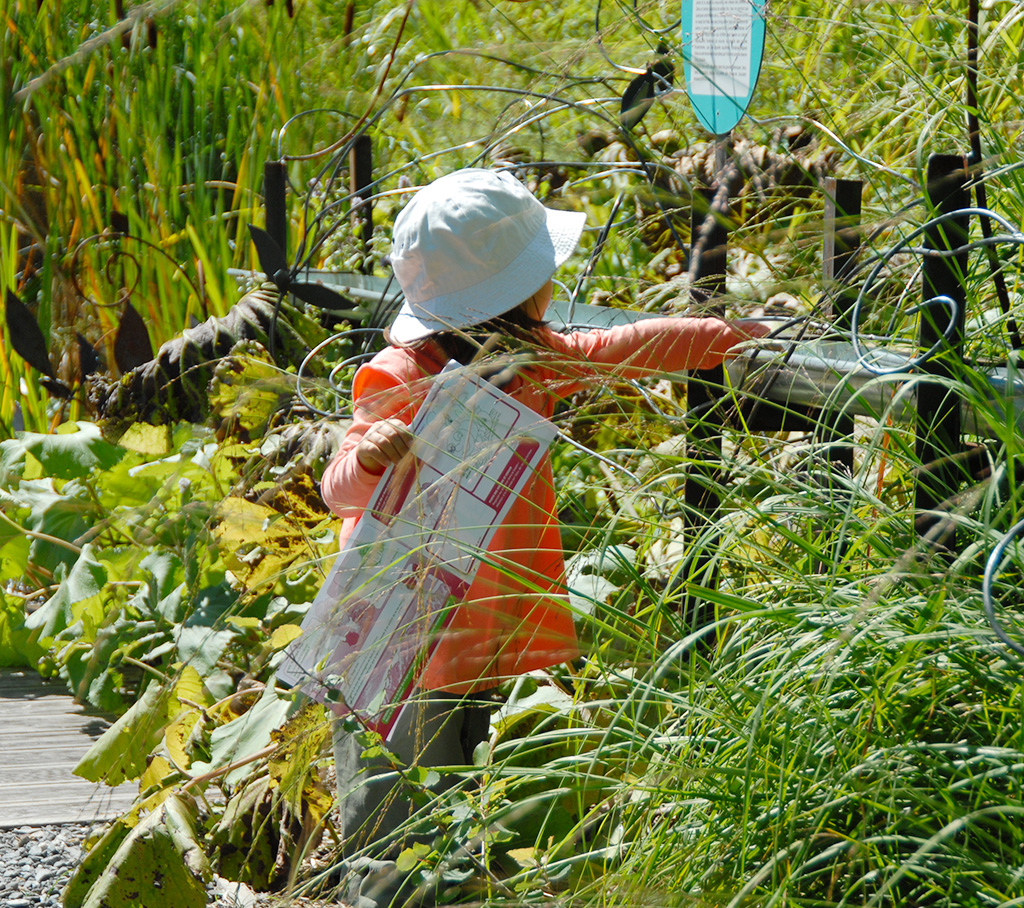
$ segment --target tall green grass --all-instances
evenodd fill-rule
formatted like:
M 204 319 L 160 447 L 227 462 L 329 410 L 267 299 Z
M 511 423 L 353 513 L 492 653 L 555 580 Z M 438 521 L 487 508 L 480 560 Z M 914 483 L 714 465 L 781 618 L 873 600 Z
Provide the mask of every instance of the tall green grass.
M 112 340 L 126 299 L 142 314 L 155 346 L 176 335 L 193 320 L 224 314 L 239 294 L 227 269 L 252 265 L 245 223 L 262 220 L 262 164 L 274 155 L 274 134 L 293 111 L 309 103 L 299 70 L 289 63 L 305 44 L 300 20 L 288 18 L 284 4 L 261 6 L 231 2 L 169 5 L 157 16 L 139 20 L 121 36 L 92 45 L 118 24 L 116 4 L 84 1 L 73 3 L 9 3 L 0 48 L 5 63 L 0 78 L 6 97 L 0 158 L 0 209 L 17 238 L 4 245 L 3 280 L 36 311 L 56 363 L 67 354 L 76 330 L 97 346 L 112 368 Z M 37 428 L 41 421 L 41 403 L 30 398 L 25 406 Z M 19 374 L 23 368 L 6 347 L 4 369 Z M 10 433 L 12 408 L 0 408 L 0 424 Z M 70 381 L 72 368 L 62 363 L 63 378 Z

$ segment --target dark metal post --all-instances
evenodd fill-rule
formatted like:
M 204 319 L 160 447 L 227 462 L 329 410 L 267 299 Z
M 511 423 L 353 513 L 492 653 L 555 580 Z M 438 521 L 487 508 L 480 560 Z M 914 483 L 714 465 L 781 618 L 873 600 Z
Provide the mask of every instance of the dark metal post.
M 688 539 L 692 543 L 700 529 L 718 510 L 720 499 L 716 486 L 721 464 L 722 441 L 721 434 L 722 416 L 718 404 L 723 394 L 724 370 L 720 366 L 707 370 L 695 370 L 690 374 L 687 385 L 687 404 L 691 419 L 689 438 L 690 461 L 684 490 Z M 712 302 L 725 293 L 728 232 L 726 217 L 728 210 L 727 190 L 699 189 L 694 192 L 691 220 L 690 298 L 694 307 L 711 315 L 724 315 L 724 305 Z M 698 552 L 691 556 L 689 576 L 700 579 L 710 559 L 706 552 Z M 698 602 L 687 594 L 683 610 L 695 628 L 702 622 Z
M 860 220 L 863 182 L 827 177 L 822 187 L 825 195 L 823 255 L 823 284 L 826 296 L 825 314 L 833 317 L 834 324 L 841 329 L 850 329 L 851 315 L 855 294 L 852 290 L 861 240 Z M 840 502 L 848 497 L 848 485 L 852 480 L 854 468 L 853 419 L 836 408 L 821 412 L 818 429 L 828 464 L 827 480 L 833 502 Z M 840 540 L 833 540 L 823 547 L 825 558 L 817 570 L 826 570 L 830 563 L 842 558 L 845 547 Z
M 916 490 L 917 527 L 920 534 L 927 535 L 937 545 L 948 543 L 953 530 L 938 509 L 955 492 L 966 475 L 961 461 L 961 401 L 958 394 L 938 382 L 923 382 L 918 385 L 917 455 L 922 467 Z M 938 297 L 947 297 L 954 305 L 934 304 L 926 307 L 921 314 L 919 340 L 922 349 L 929 349 L 940 339 L 953 318 L 952 333 L 936 355 L 923 365 L 923 371 L 940 379 L 955 378 L 963 358 L 966 295 L 964 280 L 967 264 L 966 251 L 948 257 L 926 256 L 923 267 L 922 295 L 925 303 Z M 927 196 L 931 217 L 950 213 L 970 206 L 966 160 L 960 155 L 931 155 L 927 169 Z M 925 236 L 926 249 L 949 250 L 963 246 L 968 238 L 969 216 L 961 215 L 946 220 L 930 229 Z M 944 531 L 937 528 L 940 522 L 948 528 Z
M 286 183 L 286 169 L 284 161 L 266 161 L 264 167 L 264 201 L 267 232 L 275 241 L 287 257 L 287 232 Z
M 823 282 L 836 327 L 849 329 L 851 325 L 851 312 L 855 294 L 852 289 L 861 242 L 860 218 L 863 182 L 855 180 L 842 180 L 829 177 L 824 180 L 825 203 L 823 257 Z M 848 477 L 852 477 L 854 464 L 853 447 L 848 441 L 841 443 L 840 439 L 849 439 L 853 430 L 852 419 L 836 413 L 823 413 L 824 440 L 828 445 L 827 452 L 831 465 L 841 467 Z
M 373 227 L 372 193 L 367 187 L 373 182 L 372 144 L 369 136 L 363 134 L 357 137 L 350 150 L 349 157 L 349 190 L 352 195 L 352 226 L 354 234 L 361 242 L 364 258 L 361 269 L 365 274 L 370 272 L 369 256 Z

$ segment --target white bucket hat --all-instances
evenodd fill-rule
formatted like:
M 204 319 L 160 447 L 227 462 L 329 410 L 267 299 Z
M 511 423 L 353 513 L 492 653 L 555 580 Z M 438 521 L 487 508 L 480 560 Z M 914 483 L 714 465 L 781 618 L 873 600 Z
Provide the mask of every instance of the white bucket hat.
M 442 177 L 420 190 L 398 215 L 394 224 L 391 262 L 406 299 L 388 331 L 392 342 L 406 345 L 439 331 L 466 328 L 504 314 L 537 292 L 576 249 L 584 225 L 585 213 L 545 208 L 511 173 L 465 168 Z

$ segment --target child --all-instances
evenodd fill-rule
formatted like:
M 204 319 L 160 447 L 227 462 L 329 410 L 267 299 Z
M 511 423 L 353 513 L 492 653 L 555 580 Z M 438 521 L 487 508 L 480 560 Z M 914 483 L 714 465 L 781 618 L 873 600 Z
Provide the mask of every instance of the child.
M 529 362 L 503 384 L 503 391 L 549 419 L 558 401 L 601 375 L 626 378 L 715 366 L 747 335 L 717 318 L 654 318 L 621 327 L 562 336 L 542 322 L 552 294 L 552 274 L 575 250 L 586 217 L 581 213 L 546 209 L 512 174 L 468 169 L 446 175 L 419 191 L 395 219 L 391 260 L 406 301 L 389 329 L 389 347 L 359 369 L 353 382 L 354 418 L 340 449 L 322 476 L 322 494 L 329 507 L 344 519 L 341 540 L 347 539 L 385 468 L 409 454 L 411 439 L 408 426 L 435 375 L 452 359 L 467 364 L 497 337 L 504 351 L 529 350 Z M 402 760 L 424 766 L 471 765 L 474 747 L 488 736 L 489 694 L 504 678 L 574 659 L 578 654 L 574 626 L 565 595 L 565 576 L 550 460 L 546 457 L 523 489 L 494 538 L 463 603 L 459 605 L 422 676 L 423 695 L 406 709 L 387 746 Z M 388 797 L 395 785 L 382 763 L 362 760 L 356 740 L 338 730 L 335 747 L 342 834 L 352 849 L 372 840 L 382 841 L 410 814 L 399 797 Z

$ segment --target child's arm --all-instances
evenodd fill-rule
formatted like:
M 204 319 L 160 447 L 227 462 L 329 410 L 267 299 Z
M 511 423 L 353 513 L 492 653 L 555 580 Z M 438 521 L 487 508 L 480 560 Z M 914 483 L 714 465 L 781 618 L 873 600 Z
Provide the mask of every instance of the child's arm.
M 561 370 L 567 377 L 575 372 L 580 379 L 598 373 L 628 379 L 640 379 L 657 374 L 709 368 L 722 364 L 729 350 L 753 336 L 744 329 L 718 318 L 663 317 L 639 320 L 628 325 L 567 335 L 552 333 L 551 347 L 566 358 Z

